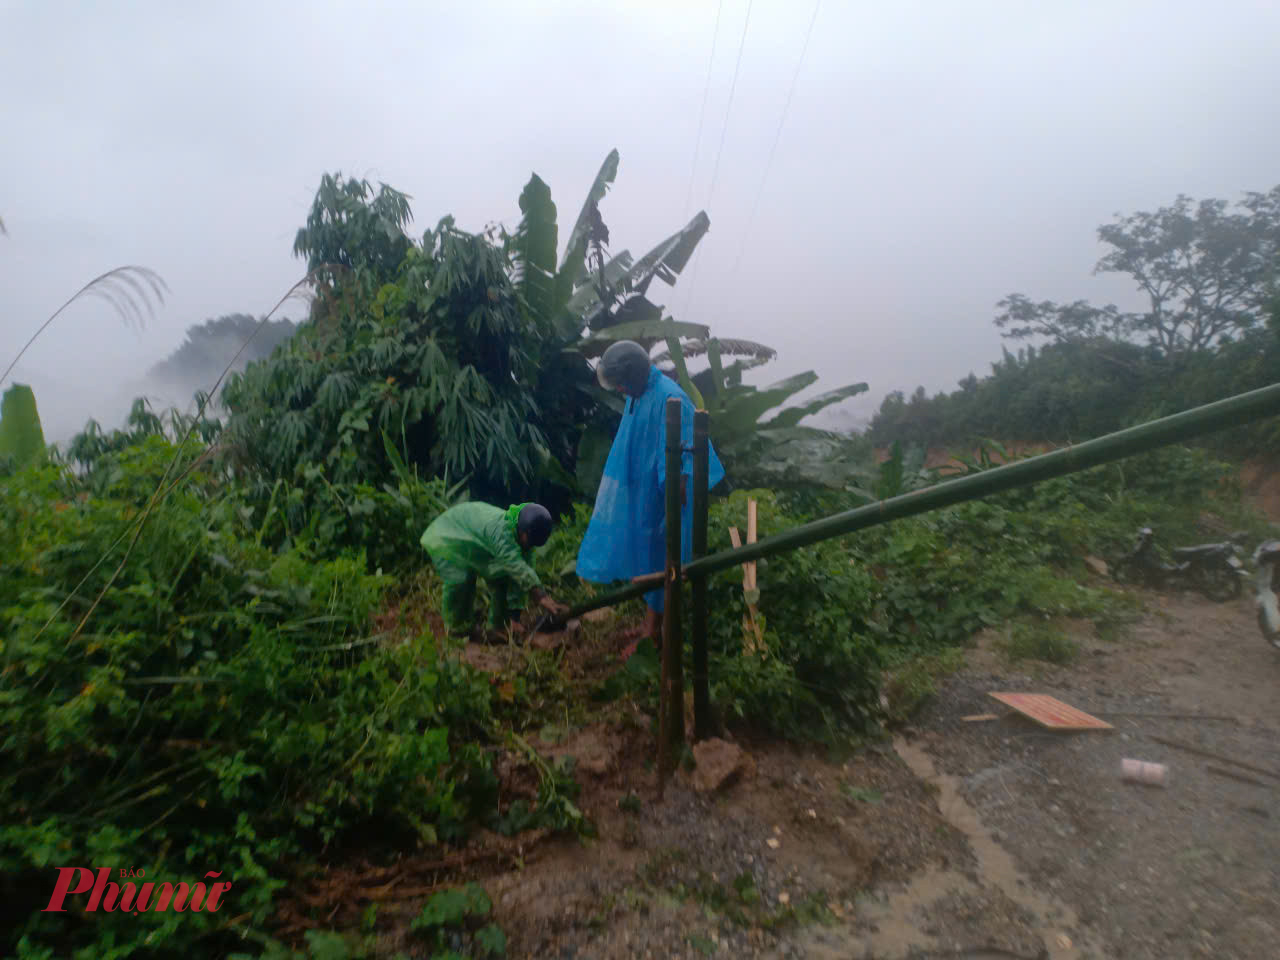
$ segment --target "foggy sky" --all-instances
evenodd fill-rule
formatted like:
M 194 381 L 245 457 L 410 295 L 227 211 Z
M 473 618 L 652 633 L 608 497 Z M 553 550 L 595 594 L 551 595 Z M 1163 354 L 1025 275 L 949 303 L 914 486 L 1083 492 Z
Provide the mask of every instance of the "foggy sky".
M 141 373 L 179 345 L 188 326 L 227 312 L 265 313 L 304 271 L 290 251 L 321 174 L 336 171 L 386 182 L 413 195 L 414 235 L 452 213 L 465 229 L 518 221 L 517 195 L 534 170 L 549 184 L 559 210 L 562 247 L 591 179 L 610 148 L 620 149 L 620 173 L 602 209 L 616 249 L 639 255 L 705 207 L 712 223 L 695 262 L 673 290 L 655 282 L 650 297 L 720 335 L 762 340 L 780 351 L 756 383 L 813 368 L 821 378 L 811 393 L 866 379 L 871 392 L 840 408 L 846 420 L 869 416 L 890 389 L 950 389 L 971 370 L 982 377 L 1000 353 L 994 303 L 1007 294 L 1139 304 L 1123 282 L 1089 274 L 1100 252 L 1094 230 L 1115 215 L 1170 203 L 1179 192 L 1230 199 L 1280 183 L 1279 4 L 1272 2 L 823 2 L 754 222 L 747 224 L 813 8 L 809 0 L 754 0 L 730 113 L 725 114 L 749 0 L 724 0 L 701 142 L 693 156 L 718 0 L 556 3 L 79 3 L 33 0 L 0 4 L 0 83 L 4 92 L 0 211 L 10 236 L 0 238 L 0 369 L 65 298 L 99 272 L 130 262 L 158 270 L 172 294 L 142 334 L 128 330 L 96 300 L 73 306 L 26 356 L 12 379 L 33 383 L 51 441 L 93 416 L 118 420 Z

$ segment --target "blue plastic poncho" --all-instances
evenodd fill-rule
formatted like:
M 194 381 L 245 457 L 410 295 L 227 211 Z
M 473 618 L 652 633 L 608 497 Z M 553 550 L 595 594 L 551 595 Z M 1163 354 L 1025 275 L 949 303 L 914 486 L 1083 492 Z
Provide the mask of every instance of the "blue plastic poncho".
M 628 397 L 620 424 L 605 465 L 592 516 L 578 554 L 576 573 L 589 582 L 608 583 L 661 571 L 665 568 L 666 402 L 672 396 L 681 399 L 682 423 L 682 474 L 691 477 L 694 405 L 678 384 L 651 365 L 646 391 L 638 398 Z M 692 486 L 690 482 L 682 516 L 681 563 L 692 560 Z M 726 474 L 709 442 L 708 488 L 714 488 Z M 663 609 L 663 589 L 657 589 L 645 595 L 646 602 L 655 612 Z

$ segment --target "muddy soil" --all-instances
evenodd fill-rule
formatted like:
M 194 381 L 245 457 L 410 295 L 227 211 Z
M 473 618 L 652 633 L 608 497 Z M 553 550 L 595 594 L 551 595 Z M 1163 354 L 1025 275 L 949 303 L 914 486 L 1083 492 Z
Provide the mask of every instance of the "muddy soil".
M 583 803 L 600 828 L 596 841 L 546 844 L 520 870 L 489 882 L 512 956 L 583 958 L 738 956 L 835 958 L 1024 957 L 1135 960 L 1175 957 L 1257 958 L 1276 955 L 1280 924 L 1280 656 L 1259 638 L 1247 598 L 1220 606 L 1198 599 L 1148 596 L 1149 613 L 1123 640 L 1103 641 L 1080 629 L 1081 656 L 1071 667 L 1006 662 L 986 635 L 908 730 L 893 740 L 840 761 L 778 746 L 745 745 L 755 762 L 755 775 L 720 795 L 698 794 L 682 773 L 658 802 L 652 774 L 643 772 L 648 733 L 636 729 L 620 763 L 592 779 Z M 995 689 L 1048 693 L 1113 723 L 1112 731 L 1051 733 L 986 696 Z M 1165 787 L 1134 785 L 1119 776 L 1124 757 L 1165 763 L 1170 769 Z M 1153 734 L 1230 758 L 1217 761 L 1151 740 Z M 643 799 L 638 812 L 620 810 L 619 801 L 632 789 Z M 960 719 L 985 712 L 998 719 L 974 722 Z
M 1175 957 L 1256 958 L 1280 956 L 1280 656 L 1259 637 L 1248 597 L 1220 605 L 1199 599 L 1147 595 L 1147 615 L 1120 639 L 1100 640 L 1087 625 L 1074 628 L 1081 655 L 1068 667 L 1003 659 L 995 632 L 983 636 L 909 727 L 889 739 L 840 758 L 772 743 L 737 743 L 748 758 L 742 778 L 721 791 L 699 792 L 688 769 L 681 769 L 658 799 L 650 717 L 626 701 L 578 718 L 552 743 L 529 740 L 547 758 L 572 754 L 582 791 L 576 803 L 597 827 L 594 839 L 494 838 L 493 856 L 459 871 L 426 862 L 394 910 L 385 901 L 379 955 L 427 956 L 406 927 L 432 890 L 470 878 L 485 884 L 512 957 L 569 958 L 797 957 L 902 960 L 946 957 L 1063 960 L 1152 960 Z M 1047 693 L 1110 722 L 1110 731 L 1050 732 L 987 696 L 992 690 Z M 566 647 L 560 670 L 576 685 L 617 667 L 616 623 L 599 622 Z M 1166 786 L 1141 786 L 1121 778 L 1122 757 L 1167 764 Z M 516 648 L 470 650 L 477 668 L 499 670 Z M 330 898 L 355 918 L 366 903 L 351 895 L 355 880 Z M 1155 736 L 1217 755 L 1216 759 L 1153 740 Z

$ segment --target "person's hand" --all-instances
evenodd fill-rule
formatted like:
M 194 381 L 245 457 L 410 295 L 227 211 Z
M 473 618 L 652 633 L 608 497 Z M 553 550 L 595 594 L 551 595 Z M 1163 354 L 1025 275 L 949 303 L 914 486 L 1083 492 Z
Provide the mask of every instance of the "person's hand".
M 555 601 L 547 594 L 543 594 L 539 599 L 539 605 L 544 609 L 556 615 L 562 615 L 568 612 L 568 607 Z
M 526 631 L 525 627 L 517 620 L 513 620 L 509 622 L 508 626 L 513 636 L 517 638 L 521 638 L 525 635 Z

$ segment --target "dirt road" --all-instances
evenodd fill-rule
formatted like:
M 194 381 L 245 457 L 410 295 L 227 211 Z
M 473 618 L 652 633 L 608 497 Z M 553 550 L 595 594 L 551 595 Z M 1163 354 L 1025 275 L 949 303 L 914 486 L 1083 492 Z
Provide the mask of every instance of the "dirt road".
M 1153 611 L 1128 639 L 1111 645 L 1085 637 L 1082 660 L 1071 668 L 1015 672 L 981 649 L 924 714 L 913 748 L 926 753 L 1036 889 L 1070 905 L 1078 921 L 1075 931 L 1092 942 L 1093 955 L 1138 960 L 1171 957 L 1251 958 L 1280 955 L 1280 655 L 1257 634 L 1248 598 L 1221 606 L 1199 600 L 1150 597 Z M 1016 717 L 979 725 L 958 718 L 992 709 L 987 690 L 1014 689 L 1047 692 L 1115 724 L 1113 732 L 1050 734 Z M 1122 757 L 1159 762 L 1170 767 L 1167 788 L 1134 786 L 1119 778 Z M 1158 742 L 1152 736 L 1198 748 L 1264 770 L 1265 774 Z

